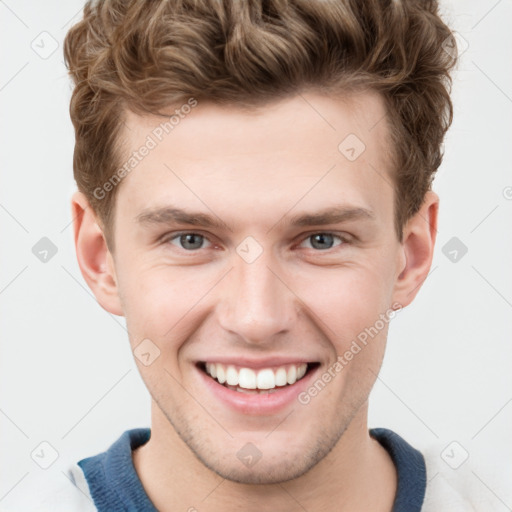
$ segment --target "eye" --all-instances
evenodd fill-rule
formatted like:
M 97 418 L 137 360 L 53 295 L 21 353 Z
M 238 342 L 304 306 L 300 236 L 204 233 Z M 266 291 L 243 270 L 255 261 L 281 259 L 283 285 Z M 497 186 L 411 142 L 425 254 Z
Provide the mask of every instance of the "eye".
M 336 245 L 338 246 L 342 245 L 348 241 L 345 238 L 331 233 L 316 233 L 308 236 L 302 243 L 311 240 L 311 245 L 314 249 L 323 250 L 328 250 L 333 248 L 333 240 L 337 239 L 341 241 L 341 243 Z
M 169 243 L 187 252 L 195 252 L 206 247 L 202 246 L 206 242 L 211 245 L 211 243 L 206 236 L 196 232 L 182 232 L 168 236 L 163 239 L 164 243 L 169 244 Z M 310 235 L 302 241 L 301 247 L 306 242 L 311 241 L 311 248 L 312 248 L 318 251 L 326 251 L 345 244 L 349 241 L 346 237 L 327 232 L 318 232 Z M 335 245 L 335 239 L 337 239 L 341 242 Z
M 198 233 L 190 232 L 184 233 L 179 233 L 165 239 L 164 242 L 173 244 L 174 245 L 178 245 L 178 247 L 187 251 L 192 251 L 203 248 L 202 246 L 203 242 L 208 240 L 205 236 Z M 175 239 L 178 243 L 174 244 Z

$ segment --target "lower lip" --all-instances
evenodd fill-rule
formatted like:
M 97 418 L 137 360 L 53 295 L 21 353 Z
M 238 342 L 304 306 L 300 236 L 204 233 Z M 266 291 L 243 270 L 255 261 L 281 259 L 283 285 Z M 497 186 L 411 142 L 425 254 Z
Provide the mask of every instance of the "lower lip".
M 250 415 L 271 415 L 279 412 L 297 400 L 297 396 L 306 389 L 320 367 L 316 367 L 311 370 L 301 379 L 294 384 L 282 388 L 270 393 L 261 393 L 249 394 L 232 390 L 217 382 L 218 381 L 207 375 L 203 370 L 196 368 L 204 382 L 208 390 L 218 399 L 229 407 L 240 413 Z

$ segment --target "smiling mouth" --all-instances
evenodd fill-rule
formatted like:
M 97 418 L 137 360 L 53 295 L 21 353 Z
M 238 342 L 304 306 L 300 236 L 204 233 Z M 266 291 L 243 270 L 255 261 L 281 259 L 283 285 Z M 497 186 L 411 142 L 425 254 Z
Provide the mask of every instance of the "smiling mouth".
M 239 367 L 232 365 L 227 365 L 220 363 L 202 362 L 197 365 L 204 373 L 221 385 L 234 391 L 249 394 L 269 394 L 293 386 L 320 364 L 315 362 L 311 363 L 290 364 L 267 368 L 255 369 L 244 367 Z

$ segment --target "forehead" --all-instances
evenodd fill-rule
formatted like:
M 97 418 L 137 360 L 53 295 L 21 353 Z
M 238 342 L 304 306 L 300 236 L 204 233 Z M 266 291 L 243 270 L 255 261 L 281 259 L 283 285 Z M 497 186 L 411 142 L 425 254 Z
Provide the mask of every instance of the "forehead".
M 213 157 L 217 153 L 223 153 L 225 148 L 218 144 L 221 139 L 225 143 L 235 143 L 245 149 L 259 152 L 263 142 L 266 152 L 275 151 L 302 152 L 305 148 L 301 142 L 313 143 L 321 150 L 336 149 L 341 137 L 349 133 L 355 134 L 368 146 L 372 146 L 374 142 L 383 143 L 381 149 L 385 149 L 387 129 L 385 104 L 381 96 L 375 92 L 369 91 L 336 97 L 311 92 L 301 94 L 279 101 L 271 102 L 260 107 L 245 108 L 241 105 L 220 105 L 193 99 L 169 107 L 165 115 L 138 115 L 129 110 L 125 111 L 124 129 L 121 138 L 129 150 L 139 147 L 149 136 L 160 146 L 172 148 L 176 156 L 199 157 L 204 152 L 208 152 L 208 157 Z M 196 149 L 193 155 L 188 154 L 188 143 L 183 151 L 179 152 L 183 144 L 194 132 Z
M 193 107 L 174 106 L 169 109 L 169 116 L 139 116 L 127 111 L 121 146 L 127 159 L 138 152 L 136 165 L 122 181 L 117 200 L 125 215 L 135 218 L 145 211 L 160 206 L 190 207 L 194 210 L 212 213 L 213 207 L 226 214 L 249 212 L 248 220 L 254 222 L 254 211 L 262 218 L 269 213 L 275 221 L 277 210 L 288 211 L 296 204 L 305 209 L 314 209 L 322 203 L 333 205 L 338 202 L 372 210 L 388 209 L 391 196 L 390 162 L 386 113 L 383 100 L 375 93 L 363 93 L 342 98 L 334 98 L 312 93 L 304 94 L 250 110 L 234 106 L 224 106 L 198 102 Z

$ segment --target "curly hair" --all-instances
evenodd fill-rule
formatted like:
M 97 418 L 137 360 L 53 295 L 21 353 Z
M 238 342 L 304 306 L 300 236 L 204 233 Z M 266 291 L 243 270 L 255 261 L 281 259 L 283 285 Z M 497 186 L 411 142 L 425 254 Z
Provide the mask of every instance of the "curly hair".
M 74 176 L 78 187 L 86 196 L 101 222 L 108 242 L 111 234 L 116 187 L 99 200 L 93 192 L 116 173 L 121 161 L 120 135 L 126 110 L 141 114 L 156 113 L 192 98 L 228 105 L 257 106 L 311 89 L 330 94 L 373 89 L 382 95 L 386 105 L 393 161 L 395 228 L 401 242 L 404 225 L 419 209 L 442 160 L 442 140 L 452 120 L 453 109 L 450 97 L 451 71 L 456 61 L 454 35 L 440 17 L 438 2 L 433 0 L 91 0 L 85 4 L 82 19 L 68 31 L 64 44 L 65 61 L 74 84 L 69 112 L 75 129 Z

